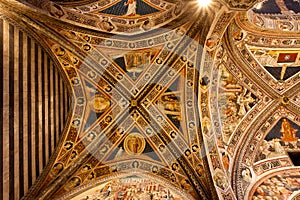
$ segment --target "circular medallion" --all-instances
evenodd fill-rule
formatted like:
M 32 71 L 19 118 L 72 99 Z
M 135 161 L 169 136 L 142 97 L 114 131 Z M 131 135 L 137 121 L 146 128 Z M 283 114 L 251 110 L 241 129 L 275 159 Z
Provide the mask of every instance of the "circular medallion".
M 138 133 L 131 133 L 125 138 L 124 143 L 124 148 L 126 152 L 132 155 L 140 154 L 144 151 L 146 143 L 144 138 L 143 137 L 143 136 Z
M 90 104 L 93 110 L 97 113 L 105 112 L 108 109 L 110 105 L 110 101 L 101 95 L 95 95 L 91 101 L 90 100 Z

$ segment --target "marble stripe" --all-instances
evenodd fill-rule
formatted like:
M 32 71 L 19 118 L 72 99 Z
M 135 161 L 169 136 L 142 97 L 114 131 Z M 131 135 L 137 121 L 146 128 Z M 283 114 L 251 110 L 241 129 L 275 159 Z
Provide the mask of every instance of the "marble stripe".
M 44 84 L 43 86 L 45 102 L 44 106 L 43 110 L 44 108 L 44 137 L 45 149 L 44 153 L 45 165 L 48 163 L 49 159 L 49 153 L 50 149 L 49 142 L 47 142 L 50 133 L 49 132 L 48 125 L 49 127 L 49 116 L 48 109 L 49 101 L 49 97 L 48 92 L 49 94 L 48 87 L 48 74 L 49 64 L 47 55 L 44 52 L 44 79 L 43 79 Z
M 54 91 L 55 95 L 54 98 L 54 110 L 57 110 L 59 108 L 59 104 L 58 95 L 55 91 L 59 91 L 59 84 L 58 75 L 55 69 L 54 71 L 55 82 Z M 55 123 L 54 121 L 55 125 L 55 144 L 53 145 L 56 145 L 59 137 L 59 114 L 55 114 L 54 117 Z M 53 67 L 54 70 L 55 68 L 55 66 L 51 66 Z
M 59 81 L 59 86 L 58 90 L 60 91 L 58 94 L 59 103 L 58 101 L 59 106 L 59 110 L 62 110 L 63 112 L 63 100 L 64 102 L 63 96 L 63 92 L 64 92 L 62 88 L 63 88 L 63 83 L 61 78 Z M 65 113 L 61 112 L 59 114 L 59 121 L 58 119 L 59 126 L 59 130 L 62 130 L 64 122 L 64 114 Z
M 15 119 L 14 118 L 14 108 L 15 106 L 14 99 L 14 56 L 15 58 L 14 51 L 14 36 L 15 38 L 14 31 L 14 26 L 10 24 L 9 25 L 9 108 L 9 138 L 9 167 L 10 165 L 9 174 L 9 199 L 14 199 L 14 180 L 15 176 L 14 171 L 14 141 L 15 138 L 14 133 L 14 128 L 15 130 L 14 123 Z
M 0 90 L 3 91 L 3 75 L 4 71 L 3 60 L 3 45 L 0 45 L 0 55 L 2 55 L 2 57 L 0 60 L 0 65 L 1 69 L 0 76 Z M 1 172 L 0 177 L 3 177 L 3 134 L 0 134 L 0 174 Z M 0 19 L 0 43 L 3 44 L 3 21 L 4 20 Z M 0 129 L 3 130 L 3 111 L 4 107 L 3 105 L 0 109 Z M 3 199 L 3 178 L 0 178 L 0 199 Z M 0 102 L 2 106 L 3 104 L 3 92 L 0 92 Z
M 35 42 L 34 45 L 34 55 L 33 53 L 34 60 L 34 64 L 35 70 L 33 74 L 34 74 L 34 83 L 35 105 L 34 103 L 35 110 L 35 114 L 34 112 L 35 117 L 35 121 L 33 122 L 35 127 L 34 135 L 35 145 L 34 144 L 35 150 L 35 155 L 34 153 L 35 159 L 35 172 L 34 170 L 35 175 L 35 179 L 37 179 L 39 174 L 39 167 L 40 163 L 39 158 L 39 140 L 40 135 L 39 126 L 40 128 L 39 120 L 40 122 L 39 115 L 39 69 L 38 50 L 38 46 Z
M 28 175 L 29 177 L 28 168 L 28 105 L 28 99 L 27 97 L 29 96 L 28 89 L 28 67 L 27 40 L 27 35 L 23 33 L 23 68 L 23 96 L 24 98 L 22 99 L 23 105 L 23 116 L 19 116 L 23 118 L 23 165 L 24 167 L 22 172 L 24 181 L 23 185 L 24 186 L 20 185 L 21 192 L 23 187 L 23 193 L 19 194 L 22 196 L 27 192 L 29 186 L 28 185 Z
M 18 67 L 19 75 L 19 83 L 18 87 L 19 91 L 18 94 L 19 112 L 19 116 L 17 116 L 19 121 L 18 125 L 17 125 L 19 129 L 19 148 L 18 146 L 19 167 L 18 171 L 19 175 L 19 194 L 18 199 L 24 195 L 24 176 L 22 175 L 24 171 L 24 160 L 22 155 L 23 151 L 23 147 L 24 129 L 24 122 L 23 115 L 24 117 L 23 108 L 23 87 L 24 89 L 23 80 L 23 69 L 24 71 L 23 65 L 24 67 L 23 58 L 23 33 L 20 31 L 18 31 L 19 35 L 19 42 L 18 40 L 19 48 L 19 63 Z
M 14 106 L 14 124 L 13 122 L 14 130 L 14 141 L 11 142 L 14 143 L 14 150 L 13 154 L 14 158 L 14 179 L 13 177 L 14 183 L 14 199 L 20 199 L 20 195 L 19 197 L 20 191 L 19 192 L 20 185 L 19 179 L 20 175 L 19 172 L 20 168 L 19 155 L 19 147 L 20 145 L 19 140 L 19 136 L 21 136 L 22 135 L 19 124 L 19 119 L 20 113 L 19 111 L 21 102 L 19 96 L 20 92 L 19 83 L 20 77 L 19 77 L 21 69 L 19 69 L 19 55 L 20 57 L 19 50 L 19 30 L 15 28 L 14 31 L 14 68 L 13 73 L 14 79 L 12 83 L 13 85 L 14 83 L 14 100 L 13 98 Z
M 9 78 L 9 27 L 9 23 L 6 21 L 4 21 L 3 26 L 3 45 L 4 49 L 3 56 L 3 109 L 3 142 L 3 192 L 3 199 L 9 199 L 9 146 Z
M 37 145 L 35 140 L 36 138 L 36 120 L 39 120 L 37 119 L 36 118 L 36 108 L 35 104 L 37 103 L 35 89 L 35 70 L 36 72 L 35 63 L 35 49 L 34 47 L 35 45 L 32 39 L 31 42 L 31 65 L 31 69 L 30 73 L 31 77 L 31 89 L 30 93 L 31 97 L 31 104 L 29 109 L 30 109 L 32 113 L 31 116 L 31 132 L 28 134 L 31 134 L 31 147 L 32 145 L 31 152 L 32 157 L 31 162 L 32 180 L 32 184 L 36 179 L 36 158 L 35 160 L 36 152 L 35 154 L 36 149 L 36 145 Z
M 55 146 L 54 139 L 55 134 L 54 117 L 54 86 L 53 66 L 53 62 L 51 60 L 50 69 L 50 92 L 49 90 L 50 94 L 50 110 L 51 110 L 50 114 L 51 122 L 51 126 L 50 124 L 51 129 L 50 133 L 52 133 L 51 136 L 51 150 L 53 153 L 54 149 L 53 147 Z
M 28 141 L 27 145 L 28 149 L 28 156 L 27 154 L 28 162 L 28 172 L 27 170 L 28 176 L 28 189 L 32 184 L 32 161 L 31 163 L 32 157 L 32 143 L 31 145 L 32 137 L 32 130 L 31 117 L 32 111 L 31 106 L 32 102 L 31 93 L 32 82 L 31 75 L 31 40 L 28 36 L 27 39 L 27 47 L 28 45 L 27 52 L 27 57 L 28 55 L 27 62 L 27 81 L 28 85 L 27 89 L 28 93 L 28 102 L 27 106 L 28 116 L 27 115 L 28 123 Z
M 38 103 L 36 104 L 38 108 L 37 117 L 38 115 L 38 122 L 37 120 L 38 128 L 38 136 L 36 141 L 38 141 L 38 152 L 37 157 L 39 161 L 39 164 L 37 172 L 37 176 L 42 172 L 43 166 L 43 140 L 42 140 L 44 133 L 42 128 L 43 124 L 42 110 L 43 110 L 42 91 L 42 81 L 43 83 L 42 76 L 42 53 L 40 46 L 37 46 L 38 53 L 37 54 L 37 63 L 36 61 L 38 68 L 38 96 Z

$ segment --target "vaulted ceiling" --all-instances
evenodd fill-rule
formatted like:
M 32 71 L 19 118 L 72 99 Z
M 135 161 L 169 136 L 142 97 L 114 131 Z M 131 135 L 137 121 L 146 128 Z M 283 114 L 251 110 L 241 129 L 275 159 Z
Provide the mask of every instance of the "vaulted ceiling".
M 75 0 L 71 1 L 27 0 L 0 0 L 0 34 L 2 58 L 2 96 L 1 125 L 3 132 L 1 139 L 2 177 L 0 181 L 0 199 L 113 199 L 135 197 L 141 199 L 153 198 L 196 199 L 297 199 L 300 189 L 300 117 L 299 85 L 300 81 L 300 51 L 299 16 L 300 6 L 298 1 L 282 0 L 253 1 L 249 0 L 231 1 L 216 0 L 206 7 L 201 7 L 197 1 L 175 0 Z

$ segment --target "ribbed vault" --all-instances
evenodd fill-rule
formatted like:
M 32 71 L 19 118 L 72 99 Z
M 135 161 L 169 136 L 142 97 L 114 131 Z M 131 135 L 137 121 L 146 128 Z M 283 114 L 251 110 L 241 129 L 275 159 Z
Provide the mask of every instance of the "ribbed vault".
M 2 32 L 13 35 L 11 39 L 19 42 L 5 44 L 22 46 L 22 42 L 14 37 L 24 31 L 24 41 L 31 39 L 38 42 L 29 44 L 35 46 L 38 52 L 31 56 L 48 62 L 37 61 L 38 70 L 34 69 L 35 59 L 29 59 L 27 63 L 31 65 L 41 84 L 41 89 L 36 85 L 37 96 L 29 97 L 39 101 L 40 96 L 45 105 L 52 105 L 52 97 L 42 93 L 48 84 L 54 93 L 48 67 L 43 71 L 41 67 L 49 63 L 55 77 L 61 77 L 59 87 L 60 106 L 53 110 L 59 114 L 59 141 L 55 149 L 46 149 L 45 153 L 34 144 L 35 152 L 48 155 L 31 166 L 40 162 L 39 171 L 31 182 L 37 179 L 26 194 L 22 178 L 10 179 L 16 174 L 10 173 L 7 180 L 8 165 L 3 164 L 2 199 L 46 199 L 123 198 L 138 195 L 142 198 L 161 197 L 183 199 L 255 199 L 261 196 L 283 196 L 297 198 L 299 191 L 299 138 L 299 56 L 298 11 L 289 12 L 290 1 L 266 1 L 256 5 L 257 1 L 215 1 L 206 9 L 200 8 L 196 1 L 174 0 L 136 0 L 137 5 L 134 10 L 126 0 L 37 1 L 31 0 L 18 1 L 0 0 Z M 49 110 L 44 113 L 41 108 L 41 114 L 33 118 L 48 121 L 35 127 L 35 136 L 42 138 L 44 129 L 52 132 L 50 121 L 45 120 Z M 16 50 L 14 55 L 3 53 L 4 61 L 9 64 L 9 56 L 16 55 L 21 52 Z M 264 7 L 259 11 L 259 4 L 267 5 L 274 4 L 273 9 Z M 23 46 L 29 53 L 36 53 L 28 47 Z M 9 71 L 9 79 L 13 79 L 13 71 Z M 16 140 L 8 133 L 4 137 Z M 274 187 L 277 183 L 286 187 Z M 38 104 L 35 109 L 40 109 Z

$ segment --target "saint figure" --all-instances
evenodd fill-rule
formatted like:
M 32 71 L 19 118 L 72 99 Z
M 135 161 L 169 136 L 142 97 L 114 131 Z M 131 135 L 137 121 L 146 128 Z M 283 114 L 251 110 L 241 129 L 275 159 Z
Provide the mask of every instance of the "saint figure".
M 130 16 L 134 16 L 136 13 L 136 0 L 127 0 L 127 3 L 124 4 L 124 6 L 128 6 L 128 9 L 126 14 L 124 15 Z
M 135 136 L 133 136 L 129 141 L 129 146 L 130 150 L 134 153 L 138 153 L 139 145 L 139 139 Z
M 282 137 L 281 137 L 283 141 L 288 142 L 293 142 L 298 140 L 298 136 L 297 138 L 296 135 L 297 129 L 294 129 L 291 125 L 287 120 L 288 119 L 283 119 L 281 126 L 281 128 L 280 132 L 282 133 Z

